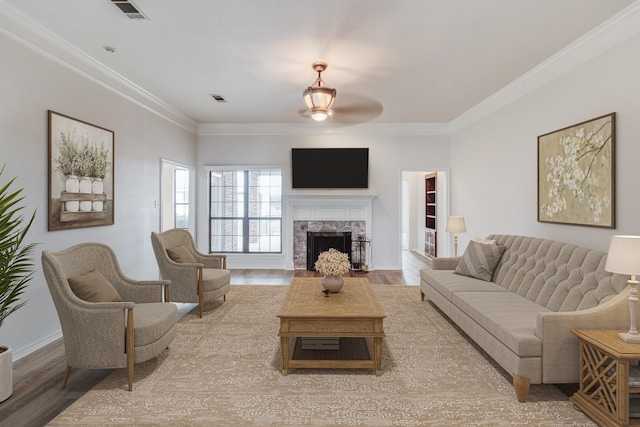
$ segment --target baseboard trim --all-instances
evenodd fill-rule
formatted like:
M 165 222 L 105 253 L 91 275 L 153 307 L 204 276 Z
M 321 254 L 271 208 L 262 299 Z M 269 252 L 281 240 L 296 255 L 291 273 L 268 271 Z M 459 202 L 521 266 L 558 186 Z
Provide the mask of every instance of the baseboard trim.
M 63 331 L 59 330 L 25 347 L 18 350 L 14 350 L 13 355 L 13 361 L 15 362 L 20 359 L 48 345 L 61 338 L 62 338 L 62 332 Z

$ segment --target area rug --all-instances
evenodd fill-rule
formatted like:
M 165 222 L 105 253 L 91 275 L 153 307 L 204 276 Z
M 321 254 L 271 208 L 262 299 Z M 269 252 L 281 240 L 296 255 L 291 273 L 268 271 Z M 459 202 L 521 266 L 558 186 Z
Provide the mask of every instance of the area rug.
M 51 421 L 50 426 L 103 425 L 275 426 L 326 426 L 345 425 L 378 426 L 595 426 L 583 413 L 574 410 L 566 395 L 551 385 L 533 385 L 526 403 L 517 402 L 510 377 L 490 360 L 450 323 L 427 301 L 420 301 L 419 288 L 411 286 L 374 286 L 374 290 L 387 314 L 384 325 L 386 336 L 383 341 L 382 374 L 377 377 L 372 370 L 344 369 L 291 369 L 287 376 L 282 376 L 277 311 L 288 287 L 282 286 L 234 285 L 224 301 L 206 306 L 202 320 L 193 312 L 180 319 L 177 337 L 168 349 L 157 359 L 136 365 L 133 391 L 128 393 L 126 369 L 118 369 Z

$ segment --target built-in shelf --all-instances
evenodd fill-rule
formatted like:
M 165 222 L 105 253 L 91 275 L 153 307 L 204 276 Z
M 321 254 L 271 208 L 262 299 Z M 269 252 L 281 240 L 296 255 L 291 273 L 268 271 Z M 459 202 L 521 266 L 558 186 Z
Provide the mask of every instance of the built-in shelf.
M 432 258 L 437 256 L 437 198 L 436 175 L 435 173 L 425 175 L 425 255 Z

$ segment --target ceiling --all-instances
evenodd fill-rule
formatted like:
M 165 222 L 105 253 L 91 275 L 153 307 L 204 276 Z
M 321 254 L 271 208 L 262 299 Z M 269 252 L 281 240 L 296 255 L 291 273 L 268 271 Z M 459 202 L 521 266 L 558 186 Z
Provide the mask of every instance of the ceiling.
M 328 85 L 337 89 L 333 122 L 418 123 L 448 123 L 634 2 L 627 0 L 329 0 L 318 2 L 303 0 L 131 0 L 149 20 L 131 20 L 108 0 L 0 0 L 59 37 L 131 83 L 199 123 L 228 124 L 263 123 L 311 123 L 312 119 L 305 117 L 302 90 L 317 78 L 310 65 L 315 61 L 325 61 L 330 65 L 322 77 Z M 221 94 L 228 102 L 216 103 L 209 94 Z M 114 53 L 106 51 L 104 45 L 116 48 Z

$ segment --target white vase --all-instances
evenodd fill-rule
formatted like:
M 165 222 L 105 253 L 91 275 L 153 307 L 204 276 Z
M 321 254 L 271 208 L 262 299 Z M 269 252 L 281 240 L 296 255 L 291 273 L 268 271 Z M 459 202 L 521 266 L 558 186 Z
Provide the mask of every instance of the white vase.
M 79 181 L 76 175 L 68 175 L 66 180 L 65 181 L 65 191 L 71 193 L 78 193 L 79 191 Z
M 102 178 L 94 178 L 92 184 L 92 193 L 97 194 L 104 194 L 104 184 Z M 92 201 L 92 210 L 95 212 L 102 212 L 104 209 L 104 201 Z
M 104 186 L 103 182 L 101 178 L 94 178 L 93 182 L 92 183 L 92 193 L 97 194 L 102 194 L 104 191 Z
M 327 290 L 332 293 L 339 293 L 343 286 L 344 281 L 342 276 L 333 276 L 325 275 L 322 279 L 322 284 L 325 290 Z
M 77 201 L 69 201 L 65 202 L 65 211 L 70 212 L 78 212 L 79 210 L 79 202 Z
M 82 212 L 88 212 L 92 211 L 92 202 L 90 201 L 80 201 L 79 206 L 79 210 Z
M 84 176 L 80 178 L 79 185 L 79 192 L 82 193 L 91 193 L 92 191 L 92 186 L 91 179 L 88 177 Z
M 0 353 L 0 403 L 8 399 L 12 395 L 13 391 L 13 381 L 12 358 L 12 351 L 10 347 L 6 346 L 0 346 L 0 351 L 4 349 L 4 351 Z

